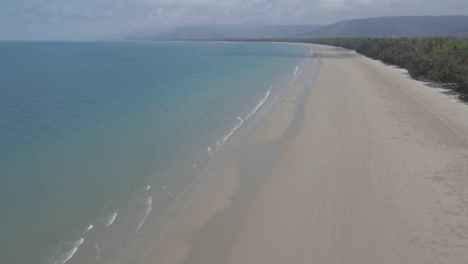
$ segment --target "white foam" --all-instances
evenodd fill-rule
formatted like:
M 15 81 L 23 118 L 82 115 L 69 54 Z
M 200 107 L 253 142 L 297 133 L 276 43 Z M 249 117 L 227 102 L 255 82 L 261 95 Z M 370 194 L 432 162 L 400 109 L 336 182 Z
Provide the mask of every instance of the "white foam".
M 50 262 L 52 264 L 64 264 L 68 261 L 74 256 L 78 249 L 83 243 L 84 242 L 84 238 L 80 238 L 79 240 L 72 243 L 71 245 L 71 249 L 60 256 L 57 259 Z
M 297 74 L 299 70 L 299 65 L 296 65 L 295 71 L 293 75 L 294 78 Z
M 220 140 L 216 141 L 215 147 L 216 146 L 215 152 L 217 152 L 221 146 L 221 142 L 219 141 Z
M 97 243 L 96 241 L 95 246 L 96 251 L 97 255 L 96 253 L 96 259 L 99 260 L 100 258 L 101 251 L 98 244 Z
M 147 185 L 146 190 L 150 190 L 151 188 L 151 186 L 149 185 Z
M 243 123 L 251 118 L 260 108 L 265 102 L 268 98 L 270 96 L 271 90 L 273 87 L 271 86 L 267 91 L 264 97 L 262 98 L 261 99 L 252 111 L 248 113 L 246 117 L 244 119 L 239 116 L 237 118 L 239 121 L 239 123 L 235 126 L 225 135 L 221 141 L 220 147 L 222 147 L 227 141 L 234 133 L 235 131 L 241 127 Z
M 114 213 L 103 219 L 102 218 L 103 225 L 104 223 L 104 227 L 107 227 L 113 224 L 117 216 L 117 212 L 114 212 Z
M 210 157 L 214 156 L 213 155 L 211 149 L 211 147 L 209 147 L 208 146 L 207 151 Z
M 152 198 L 150 195 L 145 201 L 145 211 L 144 216 L 140 222 L 137 228 L 134 232 L 134 233 L 138 231 L 143 225 L 145 221 L 149 215 L 152 209 Z
M 91 224 L 87 227 L 87 231 L 91 230 L 92 228 L 93 230 L 93 225 Z

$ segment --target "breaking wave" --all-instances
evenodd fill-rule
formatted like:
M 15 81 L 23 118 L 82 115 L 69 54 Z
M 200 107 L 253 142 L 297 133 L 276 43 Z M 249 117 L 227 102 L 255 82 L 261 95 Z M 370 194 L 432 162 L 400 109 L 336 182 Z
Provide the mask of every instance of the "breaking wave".
M 71 243 L 69 248 L 67 252 L 64 253 L 59 256 L 54 260 L 51 261 L 50 264 L 64 264 L 72 258 L 77 251 L 79 247 L 83 244 L 84 240 L 84 238 L 80 238 L 80 239 L 76 241 Z
M 245 121 L 249 120 L 261 107 L 269 97 L 273 86 L 270 86 L 266 93 L 260 100 L 257 104 L 254 109 L 253 109 L 248 113 L 246 117 L 242 118 L 239 115 L 237 118 L 239 122 L 223 137 L 221 141 L 217 141 L 216 147 L 217 146 L 216 150 L 220 149 L 228 140 L 234 133 L 237 129 L 238 129 L 243 125 Z
M 145 204 L 145 212 L 143 217 L 135 231 L 133 233 L 137 232 L 143 225 L 145 221 L 149 215 L 152 210 L 152 197 L 150 196 L 146 199 Z

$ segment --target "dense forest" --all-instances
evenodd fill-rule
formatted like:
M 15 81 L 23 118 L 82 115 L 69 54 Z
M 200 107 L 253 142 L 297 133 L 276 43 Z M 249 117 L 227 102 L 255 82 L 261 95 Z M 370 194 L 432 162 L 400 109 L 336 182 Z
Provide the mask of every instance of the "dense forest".
M 321 39 L 315 39 L 301 40 L 298 42 L 303 42 L 329 45 L 352 49 L 368 57 L 379 60 L 385 63 L 392 64 L 407 69 L 411 76 L 418 79 L 424 79 L 434 81 L 458 92 L 461 100 L 468 101 L 468 40 L 445 38 L 427 38 L 421 39 L 399 38 L 325 38 Z

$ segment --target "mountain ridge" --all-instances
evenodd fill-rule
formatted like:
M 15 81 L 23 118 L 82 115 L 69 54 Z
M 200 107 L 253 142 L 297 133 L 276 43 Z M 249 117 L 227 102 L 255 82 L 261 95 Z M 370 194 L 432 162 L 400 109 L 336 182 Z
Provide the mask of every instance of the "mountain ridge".
M 139 38 L 142 40 L 203 40 L 216 39 L 220 40 L 227 39 L 249 39 L 272 38 L 301 38 L 346 37 L 451 37 L 468 38 L 468 16 L 457 15 L 453 16 L 446 15 L 444 16 L 408 16 L 376 17 L 357 19 L 344 20 L 339 22 L 327 25 L 269 25 L 258 23 L 244 23 L 236 25 L 210 24 L 178 27 L 158 34 L 151 34 Z

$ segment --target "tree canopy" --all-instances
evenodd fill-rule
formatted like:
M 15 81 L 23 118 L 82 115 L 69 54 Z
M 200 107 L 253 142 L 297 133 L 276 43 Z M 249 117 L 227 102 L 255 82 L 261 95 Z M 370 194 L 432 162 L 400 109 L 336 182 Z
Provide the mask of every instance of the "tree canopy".
M 371 58 L 379 60 L 385 63 L 392 64 L 407 69 L 409 73 L 413 78 L 430 80 L 444 85 L 458 92 L 461 100 L 468 101 L 468 40 L 445 38 L 425 38 L 421 39 L 407 38 L 324 38 L 320 39 L 315 39 L 299 40 L 302 42 L 331 45 L 355 50 L 355 51 Z

